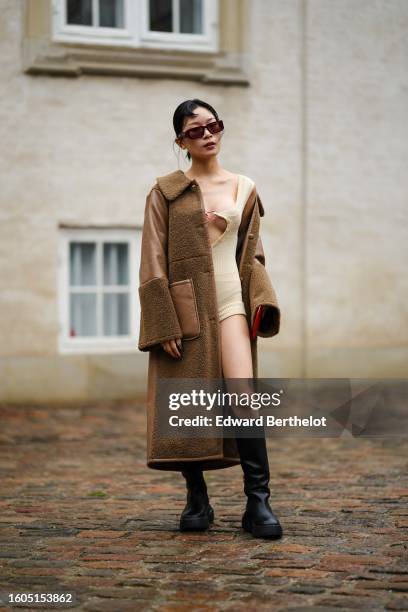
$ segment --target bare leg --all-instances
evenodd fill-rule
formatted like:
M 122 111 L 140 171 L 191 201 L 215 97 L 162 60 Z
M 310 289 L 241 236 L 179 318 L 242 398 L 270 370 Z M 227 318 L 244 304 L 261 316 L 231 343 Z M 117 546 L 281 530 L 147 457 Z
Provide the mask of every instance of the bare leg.
M 228 391 L 241 394 L 247 393 L 249 396 L 253 391 L 251 381 L 253 376 L 253 372 L 249 331 L 247 321 L 245 316 L 241 314 L 235 314 L 221 321 L 221 344 L 223 377 L 227 379 L 240 379 L 232 381 L 226 385 Z M 252 410 L 247 406 L 242 406 L 232 403 L 231 408 L 235 416 L 242 417 L 257 417 L 259 414 Z
M 249 331 L 247 321 L 245 316 L 241 314 L 237 314 L 229 317 L 221 321 L 221 338 L 222 366 L 224 378 L 252 378 L 253 374 Z

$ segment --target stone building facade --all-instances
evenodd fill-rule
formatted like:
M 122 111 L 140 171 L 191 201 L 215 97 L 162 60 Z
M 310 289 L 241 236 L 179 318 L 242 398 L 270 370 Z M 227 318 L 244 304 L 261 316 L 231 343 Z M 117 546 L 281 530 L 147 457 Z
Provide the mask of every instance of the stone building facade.
M 139 314 L 137 273 L 145 197 L 156 177 L 189 165 L 173 141 L 172 114 L 182 100 L 198 97 L 212 103 L 225 123 L 220 162 L 227 169 L 250 176 L 256 183 L 266 211 L 261 229 L 267 264 L 283 312 L 280 335 L 259 342 L 259 375 L 269 377 L 406 377 L 408 358 L 407 293 L 408 93 L 408 3 L 403 0 L 206 0 L 191 2 L 189 14 L 165 12 L 153 14 L 155 1 L 117 0 L 114 11 L 98 0 L 3 0 L 0 43 L 1 81 L 1 266 L 0 396 L 3 401 L 57 401 L 134 397 L 145 392 L 147 356 L 137 350 Z

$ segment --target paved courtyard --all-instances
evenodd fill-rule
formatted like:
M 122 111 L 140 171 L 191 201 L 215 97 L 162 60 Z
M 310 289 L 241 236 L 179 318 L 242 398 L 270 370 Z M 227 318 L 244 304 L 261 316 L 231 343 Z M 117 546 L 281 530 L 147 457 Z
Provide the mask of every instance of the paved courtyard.
M 271 473 L 271 504 L 282 524 L 285 536 L 279 540 L 258 540 L 242 530 L 240 522 L 245 500 L 240 466 L 204 473 L 216 519 L 207 533 L 179 533 L 177 520 L 185 502 L 185 483 L 180 473 L 152 471 L 145 466 L 145 409 L 141 403 L 116 402 L 37 406 L 1 405 L 0 490 L 0 591 L 37 592 L 71 591 L 78 599 L 73 609 L 95 611 L 159 610 L 164 611 L 217 610 L 408 610 L 408 439 L 292 438 L 268 439 Z

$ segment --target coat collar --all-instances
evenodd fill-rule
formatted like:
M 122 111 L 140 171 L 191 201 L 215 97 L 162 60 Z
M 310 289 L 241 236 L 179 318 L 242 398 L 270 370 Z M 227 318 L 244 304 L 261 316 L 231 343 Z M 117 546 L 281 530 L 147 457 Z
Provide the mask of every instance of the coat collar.
M 181 194 L 192 184 L 197 184 L 195 180 L 188 178 L 182 170 L 179 169 L 168 174 L 156 178 L 157 183 L 160 190 L 168 201 L 173 201 Z M 264 216 L 264 208 L 255 188 L 254 188 L 259 210 L 260 216 Z M 245 210 L 249 202 L 253 200 L 251 194 L 245 206 Z
M 189 179 L 182 170 L 177 170 L 175 171 L 163 176 L 157 177 L 157 182 L 160 189 L 167 200 L 171 201 L 177 198 L 191 183 L 195 183 L 195 179 Z

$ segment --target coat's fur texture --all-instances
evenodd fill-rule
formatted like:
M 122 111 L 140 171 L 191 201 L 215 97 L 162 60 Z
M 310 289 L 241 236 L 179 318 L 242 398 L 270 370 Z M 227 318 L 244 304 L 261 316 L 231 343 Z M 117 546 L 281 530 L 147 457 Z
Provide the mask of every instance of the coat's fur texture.
M 183 470 L 187 462 L 200 461 L 204 470 L 229 467 L 241 463 L 234 438 L 174 438 L 160 436 L 158 432 L 159 407 L 156 398 L 156 385 L 158 378 L 222 378 L 220 334 L 211 247 L 205 217 L 201 191 L 197 182 L 187 177 L 180 169 L 159 178 L 147 195 L 142 238 L 139 293 L 141 310 L 139 350 L 149 352 L 147 403 L 147 466 L 154 469 Z M 270 337 L 278 333 L 280 325 L 280 311 L 274 290 L 265 268 L 265 257 L 259 232 L 260 218 L 265 213 L 255 185 L 244 206 L 238 236 L 236 259 L 242 285 L 242 294 L 247 316 L 248 326 L 252 325 L 256 308 L 260 304 L 268 305 L 262 321 L 259 336 Z M 164 351 L 160 342 L 182 336 L 181 329 L 169 288 L 170 283 L 192 278 L 201 334 L 197 338 L 183 340 L 183 350 L 181 359 L 174 358 Z M 251 342 L 254 379 L 257 377 L 257 339 Z

